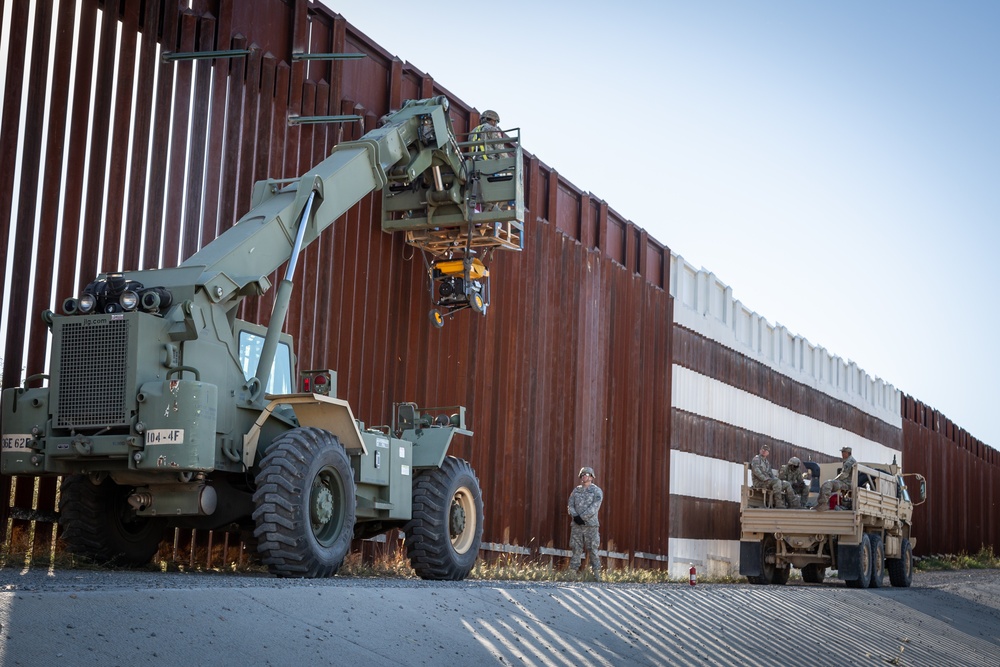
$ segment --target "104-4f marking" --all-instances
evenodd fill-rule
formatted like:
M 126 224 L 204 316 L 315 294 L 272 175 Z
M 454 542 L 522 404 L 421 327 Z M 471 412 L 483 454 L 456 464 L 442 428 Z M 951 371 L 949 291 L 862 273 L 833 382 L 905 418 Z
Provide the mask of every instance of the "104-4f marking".
M 184 429 L 151 429 L 146 432 L 145 441 L 146 445 L 169 444 L 182 444 L 184 441 Z

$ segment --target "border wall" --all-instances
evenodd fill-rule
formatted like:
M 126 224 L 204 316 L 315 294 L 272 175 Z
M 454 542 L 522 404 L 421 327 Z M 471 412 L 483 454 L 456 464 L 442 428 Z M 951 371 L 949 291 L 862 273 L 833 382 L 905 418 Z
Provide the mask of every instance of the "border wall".
M 840 447 L 850 444 L 858 461 L 889 462 L 896 459 L 906 470 L 899 391 L 882 380 L 870 378 L 862 369 L 778 325 L 774 325 L 733 298 L 733 290 L 705 269 L 696 269 L 678 255 L 671 256 L 671 292 L 674 297 L 674 323 L 671 464 L 671 570 L 681 577 L 690 563 L 699 563 L 712 574 L 724 575 L 739 562 L 739 492 L 746 463 L 766 444 L 770 445 L 772 466 L 778 467 L 793 456 L 822 463 L 840 460 Z
M 337 369 L 341 395 L 368 424 L 387 423 L 394 401 L 414 400 L 423 405 L 466 404 L 475 438 L 458 443 L 456 454 L 470 460 L 480 476 L 486 504 L 485 549 L 533 555 L 557 555 L 569 545 L 564 503 L 581 465 L 594 465 L 606 496 L 601 535 L 608 554 L 646 568 L 696 561 L 720 569 L 736 566 L 731 543 L 738 539 L 738 484 L 743 464 L 763 441 L 771 443 L 775 461 L 795 453 L 830 461 L 847 437 L 863 458 L 900 455 L 908 469 L 928 475 L 931 501 L 917 512 L 918 552 L 976 550 L 982 542 L 1000 548 L 997 524 L 1000 466 L 995 451 L 883 381 L 751 312 L 712 274 L 694 269 L 598 197 L 575 187 L 537 156 L 526 155 L 526 250 L 497 257 L 492 267 L 494 303 L 487 318 L 459 318 L 441 331 L 428 326 L 423 269 L 400 239 L 380 232 L 379 198 L 370 196 L 346 213 L 302 258 L 286 329 L 295 336 L 300 367 Z M 38 3 L 12 0 L 4 5 L 0 33 L 6 44 L 0 145 L 0 263 L 3 267 L 3 388 L 44 371 L 48 339 L 38 314 L 76 293 L 99 271 L 172 266 L 229 227 L 246 211 L 255 180 L 296 176 L 320 160 L 338 142 L 357 138 L 406 99 L 448 95 L 456 131 L 465 132 L 479 121 L 477 109 L 358 31 L 341 15 L 309 0 L 87 0 Z M 56 479 L 0 478 L 0 532 L 45 550 L 55 537 Z M 175 536 L 173 558 L 194 557 L 195 545 L 230 543 L 230 536 Z M 166 61 L 162 53 L 246 49 L 246 57 Z M 290 117 L 355 113 L 358 124 L 294 125 Z M 310 62 L 293 56 L 304 53 L 366 53 L 362 61 Z M 240 313 L 249 320 L 267 321 L 272 295 Z M 525 147 L 531 147 L 532 128 L 523 128 Z

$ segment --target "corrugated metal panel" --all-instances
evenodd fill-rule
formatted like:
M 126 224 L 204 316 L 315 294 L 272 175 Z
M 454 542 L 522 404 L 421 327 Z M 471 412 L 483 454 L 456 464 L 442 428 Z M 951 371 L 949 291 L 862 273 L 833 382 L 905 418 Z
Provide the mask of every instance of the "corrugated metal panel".
M 675 408 L 770 437 L 797 447 L 802 454 L 815 452 L 838 458 L 841 446 L 851 446 L 858 460 L 889 464 L 895 459 L 902 464 L 900 447 L 895 442 L 887 446 L 860 436 L 834 423 L 829 423 L 794 411 L 761 397 L 676 364 L 673 368 L 673 400 Z M 757 452 L 748 452 L 748 457 Z

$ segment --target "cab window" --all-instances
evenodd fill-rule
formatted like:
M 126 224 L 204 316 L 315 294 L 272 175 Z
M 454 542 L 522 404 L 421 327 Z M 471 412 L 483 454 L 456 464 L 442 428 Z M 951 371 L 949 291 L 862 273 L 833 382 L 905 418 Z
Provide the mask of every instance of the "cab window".
M 279 341 L 265 391 L 269 394 L 287 394 L 292 392 L 292 354 L 291 347 L 285 342 Z M 242 330 L 239 335 L 239 353 L 241 366 L 245 377 L 248 381 L 255 374 L 265 338 L 250 331 Z

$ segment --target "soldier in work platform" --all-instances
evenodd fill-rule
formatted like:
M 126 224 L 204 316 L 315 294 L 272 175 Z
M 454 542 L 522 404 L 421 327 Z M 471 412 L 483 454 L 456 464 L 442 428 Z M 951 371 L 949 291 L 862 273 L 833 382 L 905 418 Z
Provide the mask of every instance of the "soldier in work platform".
M 775 503 L 776 507 L 785 507 L 793 509 L 799 508 L 799 496 L 794 493 L 790 483 L 779 479 L 772 469 L 768 458 L 770 451 L 770 446 L 765 444 L 761 446 L 759 454 L 750 462 L 754 488 L 774 491 Z
M 473 152 L 479 152 L 483 154 L 484 159 L 500 158 L 509 157 L 509 153 L 504 152 L 497 154 L 491 152 L 507 147 L 506 143 L 499 143 L 499 140 L 507 138 L 499 126 L 500 121 L 498 113 L 488 109 L 481 114 L 481 123 L 470 132 L 469 141 L 475 142 L 472 148 Z
M 800 499 L 800 506 L 804 507 L 807 501 L 809 493 L 809 485 L 804 478 L 800 459 L 796 457 L 791 457 L 787 464 L 783 465 L 779 471 L 778 476 L 780 480 L 788 482 L 791 486 L 792 490 Z
M 816 510 L 821 511 L 829 510 L 829 501 L 832 493 L 838 493 L 850 490 L 852 482 L 853 470 L 857 463 L 852 454 L 852 448 L 848 446 L 844 446 L 841 450 L 843 465 L 840 472 L 836 478 L 825 481 L 821 487 L 819 497 L 817 501 Z
M 592 467 L 582 467 L 577 477 L 582 481 L 571 493 L 568 503 L 568 512 L 572 520 L 570 543 L 572 554 L 569 567 L 572 572 L 579 571 L 584 551 L 588 554 L 591 568 L 596 579 L 600 580 L 601 566 L 598 551 L 600 540 L 598 515 L 603 499 L 603 491 L 594 483 L 595 475 Z

